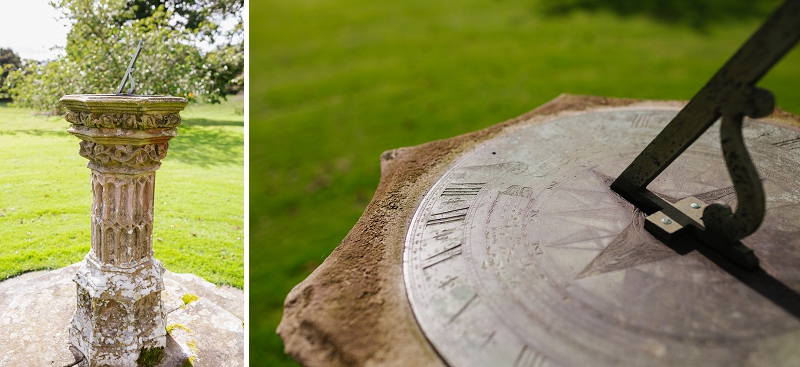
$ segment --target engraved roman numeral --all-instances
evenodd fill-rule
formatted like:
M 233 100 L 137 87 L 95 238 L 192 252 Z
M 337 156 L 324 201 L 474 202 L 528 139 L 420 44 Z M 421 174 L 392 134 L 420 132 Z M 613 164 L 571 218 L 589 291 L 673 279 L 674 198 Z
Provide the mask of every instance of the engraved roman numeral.
M 426 223 L 428 226 L 454 222 L 465 220 L 469 207 L 461 208 L 443 212 L 431 214 L 430 218 Z
M 422 261 L 423 270 L 432 266 L 440 263 L 460 254 L 462 253 L 461 242 L 459 244 L 434 255 Z
M 451 183 L 450 186 L 446 187 L 441 196 L 474 196 L 478 194 L 485 183 Z
M 438 288 L 443 289 L 454 282 L 457 278 L 458 280 L 458 276 L 454 276 L 449 278 L 444 282 L 439 285 Z
M 448 238 L 449 235 L 455 232 L 455 229 L 447 229 L 434 236 L 433 238 L 440 241 Z
M 796 138 L 790 139 L 784 141 L 773 143 L 773 146 L 779 147 L 791 150 L 800 149 L 800 137 Z
M 447 323 L 451 323 L 461 314 L 467 309 L 472 302 L 476 299 L 478 295 L 474 294 L 453 316 L 449 319 Z
M 535 255 L 538 256 L 543 254 L 543 250 L 541 248 L 540 244 L 537 242 L 530 245 L 531 246 L 533 250 Z
M 545 362 L 544 358 L 541 354 L 534 350 L 530 348 L 527 345 L 523 347 L 514 364 L 514 367 L 540 367 L 544 366 Z

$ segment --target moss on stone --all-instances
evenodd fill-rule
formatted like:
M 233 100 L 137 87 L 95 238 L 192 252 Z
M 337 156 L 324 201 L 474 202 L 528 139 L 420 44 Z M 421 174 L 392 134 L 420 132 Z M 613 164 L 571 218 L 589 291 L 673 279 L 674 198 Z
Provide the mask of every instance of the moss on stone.
M 180 367 L 193 367 L 194 365 L 195 356 L 192 356 L 182 363 Z
M 184 303 L 184 305 L 187 305 L 191 303 L 192 302 L 197 301 L 200 297 L 194 294 L 190 293 L 185 293 L 181 298 Z
M 145 367 L 152 367 L 159 363 L 163 356 L 163 347 L 158 347 L 154 348 L 142 348 L 138 359 L 137 360 L 137 365 Z
M 196 345 L 196 341 L 194 340 L 193 340 L 186 343 L 187 346 L 190 347 L 194 354 L 196 354 L 198 353 L 198 349 Z
M 177 328 L 182 329 L 188 332 L 191 332 L 191 330 L 187 327 L 179 323 L 175 323 L 166 326 L 166 331 L 167 333 L 171 333 L 173 330 Z

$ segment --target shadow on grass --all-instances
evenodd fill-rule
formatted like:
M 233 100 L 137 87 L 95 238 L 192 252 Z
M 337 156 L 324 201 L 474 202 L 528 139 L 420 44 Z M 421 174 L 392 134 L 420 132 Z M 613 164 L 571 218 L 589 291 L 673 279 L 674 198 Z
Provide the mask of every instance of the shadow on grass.
M 60 131 L 58 130 L 30 129 L 31 130 L 0 130 L 0 135 L 4 135 L 13 136 L 21 134 L 34 136 L 39 137 L 71 137 L 71 135 L 66 131 L 68 127 L 64 127 L 64 129 Z
M 178 137 L 170 141 L 168 157 L 166 158 L 201 167 L 209 167 L 217 165 L 226 165 L 230 164 L 243 165 L 244 138 L 243 133 L 232 132 L 212 126 L 225 126 L 224 122 L 206 126 L 202 125 L 186 124 L 179 127 Z M 241 124 L 233 126 L 241 126 Z
M 545 14 L 552 15 L 564 15 L 581 10 L 593 12 L 598 11 L 609 11 L 621 16 L 645 16 L 662 22 L 687 25 L 699 31 L 705 31 L 710 24 L 728 20 L 764 19 L 780 4 L 780 0 L 759 1 L 755 0 L 543 0 L 542 5 Z
M 224 121 L 214 120 L 202 118 L 183 118 L 181 126 L 244 126 L 244 121 Z

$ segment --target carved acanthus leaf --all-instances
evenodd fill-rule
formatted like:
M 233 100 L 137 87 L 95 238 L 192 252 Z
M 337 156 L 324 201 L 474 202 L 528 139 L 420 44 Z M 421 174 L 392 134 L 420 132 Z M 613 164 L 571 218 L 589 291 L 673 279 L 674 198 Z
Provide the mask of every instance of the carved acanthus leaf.
M 112 113 L 96 114 L 87 112 L 73 111 L 67 111 L 64 117 L 69 122 L 75 125 L 79 125 L 98 128 L 115 128 L 139 130 L 143 130 L 157 128 L 174 128 L 181 124 L 181 118 L 178 113 L 166 114 L 146 114 L 142 115 L 132 114 Z
M 168 148 L 168 143 L 164 143 L 150 144 L 138 146 L 126 145 L 105 145 L 89 141 L 81 141 L 79 154 L 84 157 L 90 160 L 106 166 L 118 166 L 137 167 L 148 166 L 161 161 L 166 156 Z

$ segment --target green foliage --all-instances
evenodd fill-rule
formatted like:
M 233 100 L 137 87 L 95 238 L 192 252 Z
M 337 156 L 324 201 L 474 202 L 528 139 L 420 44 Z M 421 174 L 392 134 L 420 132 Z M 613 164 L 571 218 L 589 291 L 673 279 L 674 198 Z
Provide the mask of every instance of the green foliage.
M 21 68 L 22 64 L 21 60 L 17 54 L 12 50 L 8 48 L 0 48 L 0 99 L 4 99 L 8 98 L 8 94 L 4 84 L 5 79 L 11 71 Z
M 210 75 L 210 89 L 215 92 L 211 95 L 233 94 L 237 94 L 243 91 L 244 81 L 244 60 L 243 56 L 244 52 L 244 42 L 238 44 L 224 45 L 206 54 L 205 60 L 211 70 L 216 72 Z
M 366 0 L 317 1 L 311 0 L 283 1 L 250 1 L 250 19 L 266 20 L 250 22 L 250 130 L 250 346 L 252 366 L 295 366 L 275 331 L 282 314 L 286 295 L 331 253 L 357 221 L 376 189 L 380 173 L 379 156 L 384 151 L 468 133 L 520 115 L 564 93 L 657 99 L 690 99 L 760 24 L 760 20 L 738 18 L 712 23 L 704 33 L 681 23 L 666 23 L 643 16 L 620 17 L 613 12 L 576 12 L 557 17 L 541 13 L 541 0 L 452 0 L 436 1 L 412 0 L 393 2 Z M 775 93 L 778 106 L 800 115 L 800 46 L 779 63 L 759 84 Z
M 158 347 L 154 348 L 142 348 L 138 359 L 137 360 L 137 365 L 145 367 L 153 367 L 159 363 L 163 357 L 163 347 Z
M 178 136 L 169 142 L 169 152 L 157 174 L 154 215 L 153 244 L 155 255 L 168 269 L 177 273 L 193 273 L 215 284 L 227 284 L 240 288 L 244 286 L 244 182 L 244 136 L 243 117 L 234 112 L 243 106 L 242 96 L 234 96 L 219 104 L 192 104 L 182 113 L 183 123 L 178 129 Z M 62 117 L 33 116 L 30 110 L 9 107 L 0 102 L 0 183 L 0 256 L 0 280 L 31 270 L 59 268 L 80 261 L 90 249 L 90 212 L 92 194 L 87 160 L 78 155 L 78 139 L 65 132 L 69 125 Z
M 208 87 L 213 98 L 227 94 L 235 94 L 243 89 L 244 54 L 243 31 L 242 11 L 244 6 L 244 0 L 128 0 L 126 10 L 116 16 L 117 24 L 124 25 L 127 21 L 145 19 L 153 16 L 162 8 L 174 12 L 167 26 L 185 32 L 191 32 L 199 39 L 212 43 L 221 38 L 227 41 L 205 55 L 205 68 L 214 72 L 209 74 Z M 238 21 L 235 27 L 225 32 L 219 30 L 219 20 L 234 16 Z
M 215 19 L 235 15 L 240 19 L 239 24 L 242 24 L 241 19 L 244 0 L 127 0 L 126 11 L 117 15 L 115 19 L 118 25 L 123 25 L 127 20 L 144 19 L 150 17 L 160 8 L 171 9 L 178 16 L 173 19 L 171 26 L 177 29 L 183 29 L 201 33 L 206 36 L 213 38 L 216 34 L 217 25 Z M 244 31 L 241 26 L 233 32 Z
M 133 17 L 126 0 L 60 0 L 53 3 L 73 24 L 68 36 L 64 57 L 45 63 L 27 62 L 24 68 L 11 73 L 7 85 L 17 106 L 57 112 L 59 98 L 65 94 L 86 93 L 114 93 L 123 76 L 139 41 L 143 39 L 143 47 L 133 74 L 137 94 L 162 94 L 187 97 L 191 100 L 201 97 L 210 102 L 218 102 L 227 95 L 230 84 L 242 85 L 243 47 L 241 42 L 224 44 L 207 55 L 202 54 L 196 44 L 202 40 L 212 40 L 218 26 L 209 20 L 200 21 L 203 30 L 175 26 L 176 13 L 162 5 L 149 10 L 146 17 Z M 242 8 L 232 8 L 240 13 Z

